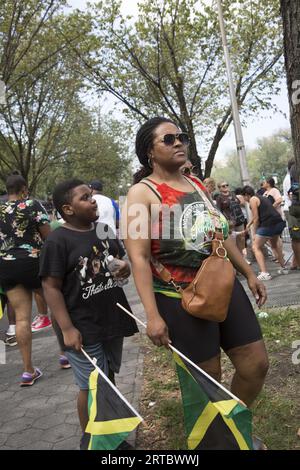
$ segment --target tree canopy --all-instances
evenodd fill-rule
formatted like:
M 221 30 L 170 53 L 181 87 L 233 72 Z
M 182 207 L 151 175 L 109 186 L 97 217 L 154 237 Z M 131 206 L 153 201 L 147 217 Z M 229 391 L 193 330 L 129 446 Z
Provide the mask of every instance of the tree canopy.
M 103 180 L 110 181 L 109 189 L 113 192 L 127 180 L 130 167 L 124 145 L 119 140 L 123 128 L 130 129 L 153 115 L 162 114 L 174 119 L 190 136 L 190 158 L 199 169 L 205 160 L 205 177 L 210 174 L 218 147 L 232 120 L 232 116 L 216 8 L 201 0 L 141 0 L 138 18 L 122 17 L 120 0 L 100 1 L 90 5 L 84 12 L 67 9 L 66 0 L 8 0 L 0 5 L 0 48 L 1 78 L 6 84 L 6 102 L 0 105 L 0 178 L 3 182 L 10 171 L 18 169 L 28 182 L 32 192 L 49 187 L 49 172 L 56 176 L 65 170 L 67 175 L 98 167 L 97 156 L 101 148 Z M 282 49 L 282 35 L 278 0 L 242 0 L 238 1 L 222 0 L 237 96 L 242 118 L 272 107 L 271 96 L 279 92 L 279 80 L 283 72 Z M 95 124 L 95 114 L 89 102 L 91 90 L 99 96 L 113 95 L 121 105 L 124 119 L 119 126 L 116 120 L 106 119 L 110 124 L 99 129 Z M 109 148 L 113 164 L 109 165 L 109 152 L 105 150 Z M 117 168 L 121 180 L 117 186 Z
M 247 161 L 251 182 L 254 188 L 259 188 L 259 183 L 263 177 L 268 178 L 276 175 L 278 179 L 278 185 L 280 188 L 287 171 L 287 166 L 288 160 L 292 158 L 293 154 L 291 134 L 289 130 L 282 129 L 276 132 L 270 137 L 259 138 L 255 147 L 247 152 Z M 239 167 L 236 152 L 229 153 L 223 162 L 218 162 L 215 166 L 212 175 L 216 180 L 216 182 L 227 181 L 233 189 L 242 185 L 239 171 Z
M 190 135 L 190 159 L 200 168 L 200 158 L 205 161 L 205 177 L 210 174 L 217 149 L 232 120 L 228 89 L 216 9 L 196 0 L 145 0 L 139 3 L 139 15 L 137 19 L 121 16 L 121 1 L 107 0 L 98 2 L 91 11 L 94 27 L 94 45 L 88 55 L 81 56 L 82 62 L 89 72 L 90 80 L 102 90 L 113 95 L 124 105 L 124 114 L 139 122 L 159 113 L 172 118 Z M 242 115 L 258 113 L 260 109 L 271 108 L 271 96 L 279 91 L 278 78 L 282 73 L 282 40 L 278 0 L 242 0 L 238 2 L 223 0 L 223 6 L 229 44 L 232 59 L 237 98 Z

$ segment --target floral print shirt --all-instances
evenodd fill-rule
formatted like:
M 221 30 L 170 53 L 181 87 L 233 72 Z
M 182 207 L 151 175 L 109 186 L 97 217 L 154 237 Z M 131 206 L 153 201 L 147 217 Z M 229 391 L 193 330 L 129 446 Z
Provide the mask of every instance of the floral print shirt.
M 42 240 L 38 228 L 40 226 L 50 222 L 47 212 L 37 200 L 27 199 L 23 200 L 8 201 L 0 204 L 0 257 L 4 260 L 10 260 L 23 259 L 27 257 L 38 258 L 42 244 Z

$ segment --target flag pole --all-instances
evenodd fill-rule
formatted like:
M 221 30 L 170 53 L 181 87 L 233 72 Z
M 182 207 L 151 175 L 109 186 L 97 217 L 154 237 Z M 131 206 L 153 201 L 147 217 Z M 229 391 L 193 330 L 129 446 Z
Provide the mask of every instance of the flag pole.
M 95 358 L 91 359 L 91 357 L 87 354 L 83 348 L 81 348 L 82 353 L 84 354 L 86 358 L 90 361 L 95 368 L 102 377 L 110 386 L 125 403 L 136 416 L 142 420 L 140 421 L 144 421 L 142 417 L 140 415 L 132 406 L 127 400 L 121 393 L 118 389 L 109 379 L 99 367 L 97 364 L 97 359 Z
M 212 382 L 220 388 L 226 393 L 234 399 L 240 403 L 247 407 L 247 405 L 230 391 L 228 390 L 222 385 L 202 369 L 188 358 L 185 355 L 170 344 L 169 343 L 169 348 L 179 355 L 182 359 L 187 362 L 202 374 L 205 376 Z M 146 324 L 144 323 L 120 304 L 118 302 L 116 305 L 120 308 L 130 316 L 138 323 L 145 328 L 146 328 Z

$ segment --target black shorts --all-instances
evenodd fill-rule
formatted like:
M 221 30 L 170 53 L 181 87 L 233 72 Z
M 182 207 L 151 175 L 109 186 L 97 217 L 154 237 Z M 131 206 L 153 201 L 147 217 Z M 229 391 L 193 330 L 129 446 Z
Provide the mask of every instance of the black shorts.
M 189 314 L 182 308 L 180 299 L 168 297 L 164 294 L 156 293 L 155 295 L 159 312 L 169 328 L 169 333 L 172 345 L 194 362 L 198 364 L 217 356 L 222 348 L 225 352 L 235 347 L 242 346 L 262 339 L 262 335 L 260 327 L 254 311 L 249 299 L 241 283 L 236 278 L 227 317 L 225 321 L 221 323 L 213 322 L 200 319 L 194 317 Z
M 0 284 L 2 288 L 5 292 L 21 284 L 25 288 L 29 290 L 33 290 L 41 288 L 41 282 L 39 276 L 39 259 L 37 258 L 27 257 L 27 258 L 12 260 L 4 260 L 0 258 Z

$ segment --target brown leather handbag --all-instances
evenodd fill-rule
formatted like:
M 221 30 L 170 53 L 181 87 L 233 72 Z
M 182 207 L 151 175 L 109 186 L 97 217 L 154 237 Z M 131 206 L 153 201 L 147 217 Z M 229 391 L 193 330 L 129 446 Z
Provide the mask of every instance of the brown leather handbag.
M 169 284 L 172 284 L 181 295 L 183 308 L 193 316 L 210 321 L 221 322 L 226 319 L 235 279 L 235 274 L 233 266 L 227 256 L 227 252 L 223 244 L 223 233 L 220 229 L 216 228 L 212 242 L 212 252 L 210 256 L 203 261 L 193 281 L 184 289 L 177 285 L 170 273 L 158 260 L 152 258 L 151 262 L 162 279 Z M 196 184 L 189 180 L 205 201 L 212 214 L 219 215 L 207 197 Z

